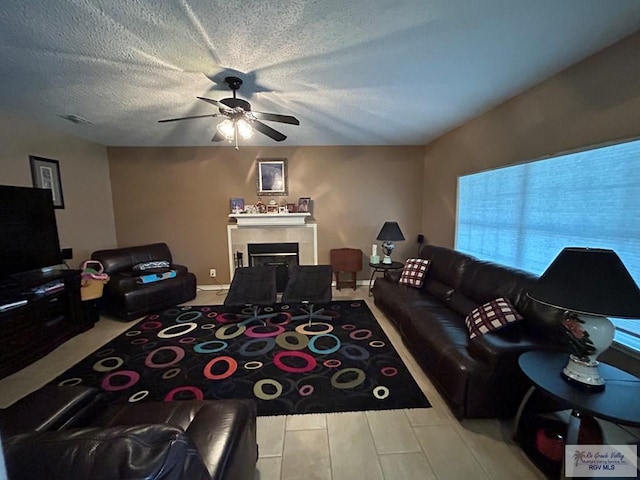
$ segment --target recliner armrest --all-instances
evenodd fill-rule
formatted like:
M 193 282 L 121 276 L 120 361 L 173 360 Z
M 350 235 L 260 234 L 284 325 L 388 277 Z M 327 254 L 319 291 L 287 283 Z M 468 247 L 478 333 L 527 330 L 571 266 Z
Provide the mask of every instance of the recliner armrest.
M 7 408 L 0 410 L 0 429 L 5 437 L 23 432 L 57 430 L 74 423 L 78 416 L 82 416 L 100 401 L 100 393 L 98 389 L 81 386 L 65 386 L 47 385 L 33 392 Z
M 51 480 L 69 480 L 73 479 L 112 480 L 137 478 L 165 480 L 182 479 L 208 479 L 209 475 L 200 458 L 199 454 L 182 429 L 162 424 L 123 427 L 74 429 L 51 432 L 36 432 L 17 435 L 10 438 L 5 442 L 5 456 L 9 478 L 13 480 L 44 478 Z
M 522 334 L 518 324 L 507 327 L 502 331 L 490 332 L 470 340 L 467 349 L 470 355 L 477 360 L 481 361 L 489 366 L 493 370 L 497 369 L 502 364 L 506 363 L 510 366 L 517 365 L 517 360 L 520 354 L 530 350 L 543 349 L 548 349 L 548 343 L 544 339 Z

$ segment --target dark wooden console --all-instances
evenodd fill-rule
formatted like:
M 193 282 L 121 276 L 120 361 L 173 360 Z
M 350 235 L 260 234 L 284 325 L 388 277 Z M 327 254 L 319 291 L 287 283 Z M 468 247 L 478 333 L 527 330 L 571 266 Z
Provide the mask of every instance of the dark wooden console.
M 0 379 L 21 369 L 45 355 L 70 338 L 93 327 L 93 323 L 81 299 L 80 287 L 81 275 L 79 270 L 57 270 L 45 273 L 40 273 L 22 278 L 10 285 L 4 285 L 0 291 Z

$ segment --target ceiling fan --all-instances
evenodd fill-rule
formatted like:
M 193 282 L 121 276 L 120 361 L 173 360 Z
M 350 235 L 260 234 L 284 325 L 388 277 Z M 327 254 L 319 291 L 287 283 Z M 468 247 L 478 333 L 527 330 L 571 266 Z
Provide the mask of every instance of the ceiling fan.
M 219 142 L 224 140 L 235 141 L 235 148 L 238 149 L 238 136 L 247 139 L 252 136 L 254 129 L 278 142 L 287 139 L 285 135 L 263 123 L 259 120 L 276 122 L 295 125 L 299 125 L 299 120 L 293 116 L 259 112 L 252 111 L 250 103 L 236 97 L 236 92 L 243 83 L 240 78 L 233 76 L 227 76 L 224 80 L 233 92 L 233 98 L 225 98 L 219 101 L 203 97 L 197 98 L 218 107 L 219 113 L 160 120 L 159 123 L 178 121 L 198 118 L 217 117 L 226 117 L 223 121 L 217 125 L 216 132 L 212 139 L 213 142 Z

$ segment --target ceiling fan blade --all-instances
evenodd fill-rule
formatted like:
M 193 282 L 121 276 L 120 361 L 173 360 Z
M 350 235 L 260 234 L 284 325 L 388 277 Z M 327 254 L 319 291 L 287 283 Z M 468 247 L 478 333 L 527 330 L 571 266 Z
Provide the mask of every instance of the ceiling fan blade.
M 197 98 L 213 105 L 219 107 L 220 105 L 220 103 L 218 101 L 211 99 L 203 97 L 197 97 Z
M 217 129 L 211 141 L 214 142 L 220 142 L 225 140 L 226 139 Z
M 287 137 L 283 134 L 268 126 L 260 121 L 255 120 L 251 123 L 253 128 L 264 134 L 268 136 L 274 140 L 279 142 L 285 140 Z
M 220 115 L 218 114 L 207 114 L 205 115 L 201 115 L 184 117 L 168 119 L 159 120 L 158 123 L 162 123 L 178 121 L 192 119 L 198 118 L 215 117 Z
M 299 125 L 300 123 L 298 119 L 292 116 L 286 115 L 282 115 L 270 113 L 256 112 L 252 112 L 254 116 L 258 119 L 289 124 L 295 125 Z

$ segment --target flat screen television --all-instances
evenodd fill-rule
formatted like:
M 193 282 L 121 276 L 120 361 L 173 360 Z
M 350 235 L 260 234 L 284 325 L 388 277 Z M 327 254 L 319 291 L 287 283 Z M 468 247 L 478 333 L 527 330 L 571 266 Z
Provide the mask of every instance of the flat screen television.
M 51 191 L 46 189 L 11 186 L 0 186 L 0 281 L 5 281 L 14 275 L 61 264 L 62 260 L 55 214 Z

